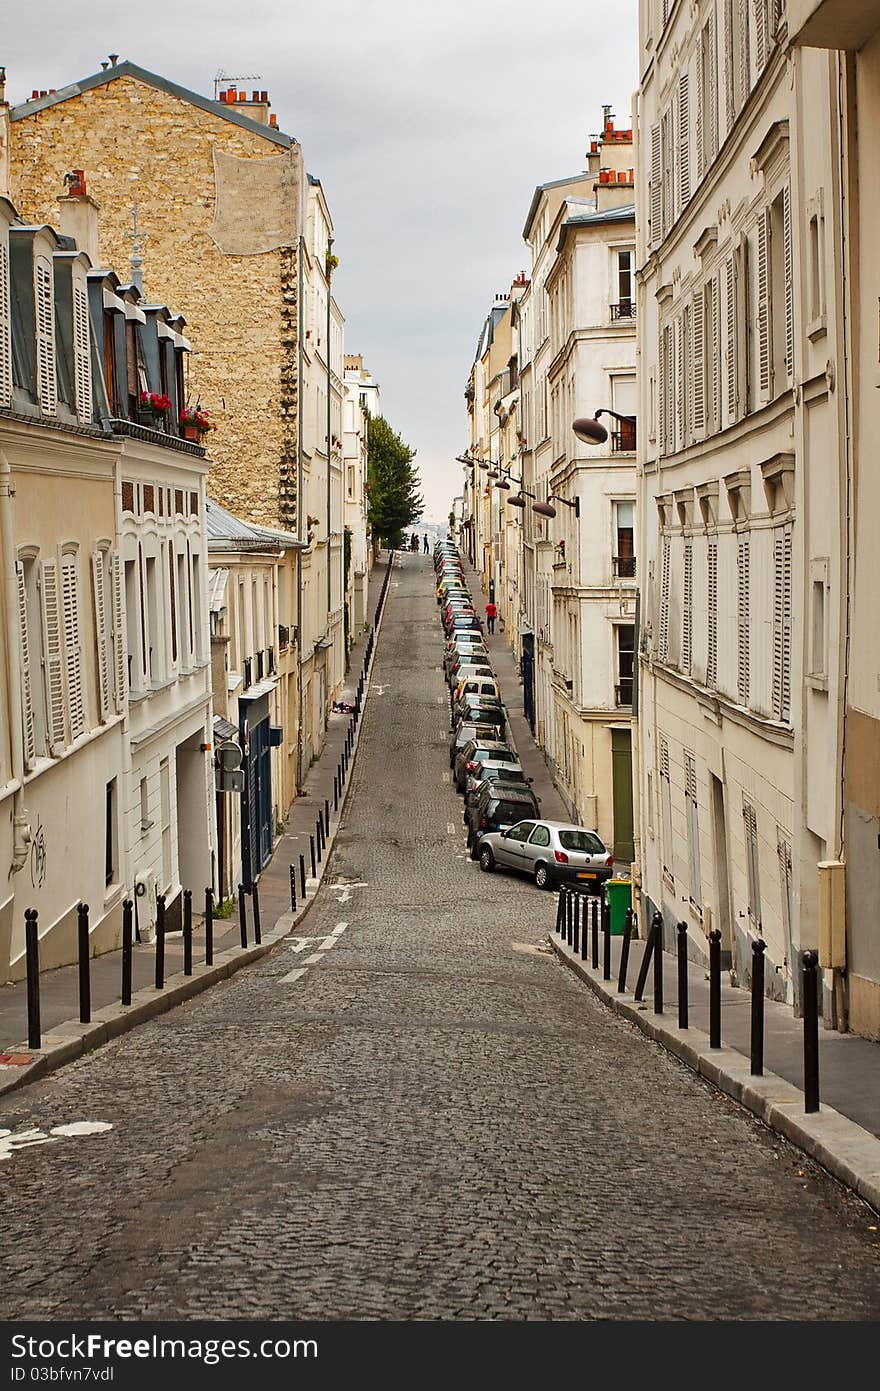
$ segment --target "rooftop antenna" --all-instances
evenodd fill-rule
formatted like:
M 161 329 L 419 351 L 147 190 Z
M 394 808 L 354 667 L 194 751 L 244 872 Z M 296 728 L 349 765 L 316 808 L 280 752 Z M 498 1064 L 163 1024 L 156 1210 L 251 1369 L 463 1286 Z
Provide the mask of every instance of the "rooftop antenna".
M 214 101 L 218 100 L 221 86 L 228 84 L 237 88 L 238 83 L 262 82 L 262 75 L 257 73 L 232 75 L 219 68 L 214 80 Z
M 140 254 L 141 244 L 147 240 L 148 236 L 140 231 L 138 223 L 138 205 L 136 199 L 132 209 L 132 230 L 125 234 L 132 242 L 132 253 L 130 259 L 130 264 L 133 284 L 143 293 L 143 259 Z

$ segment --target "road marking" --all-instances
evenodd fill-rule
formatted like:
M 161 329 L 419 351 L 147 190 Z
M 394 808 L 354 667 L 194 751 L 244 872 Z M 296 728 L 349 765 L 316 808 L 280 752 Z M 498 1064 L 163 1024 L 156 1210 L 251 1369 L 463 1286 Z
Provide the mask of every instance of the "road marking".
M 342 933 L 346 930 L 348 926 L 347 922 L 343 921 L 338 923 L 333 930 L 333 935 L 338 935 Z
M 368 887 L 366 881 L 352 881 L 348 882 L 342 881 L 328 887 L 337 892 L 339 896 L 337 901 L 341 905 L 346 903 L 350 900 L 352 889 L 363 887 Z
M 371 685 L 371 693 L 382 696 L 389 687 L 386 685 Z
M 456 829 L 454 823 L 447 823 L 447 834 L 452 835 L 456 834 Z
M 293 983 L 300 979 L 306 972 L 305 967 L 295 969 L 280 978 L 279 983 Z
M 8 1159 L 19 1150 L 30 1147 L 52 1143 L 64 1138 L 77 1138 L 105 1132 L 113 1128 L 111 1123 L 100 1121 L 83 1121 L 62 1124 L 47 1131 L 37 1127 L 26 1128 L 16 1133 L 6 1128 L 0 1129 L 0 1162 Z
M 304 965 L 307 966 L 316 964 L 323 960 L 323 953 L 319 951 L 314 953 L 309 957 L 304 959 Z

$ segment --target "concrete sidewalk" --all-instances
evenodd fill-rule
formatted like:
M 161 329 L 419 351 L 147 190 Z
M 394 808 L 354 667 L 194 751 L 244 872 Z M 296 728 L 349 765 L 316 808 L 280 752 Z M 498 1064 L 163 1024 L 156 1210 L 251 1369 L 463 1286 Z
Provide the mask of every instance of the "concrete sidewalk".
M 40 1004 L 43 1047 L 38 1053 L 27 1048 L 27 994 L 25 981 L 0 987 L 0 1094 L 50 1070 L 79 1053 L 198 992 L 268 950 L 274 941 L 286 934 L 311 906 L 326 865 L 343 805 L 334 813 L 334 778 L 352 720 L 351 714 L 330 714 L 323 751 L 306 776 L 302 793 L 289 808 L 283 835 L 275 843 L 272 856 L 259 878 L 262 948 L 254 945 L 253 901 L 246 897 L 247 951 L 242 950 L 238 908 L 230 918 L 214 918 L 214 968 L 204 967 L 205 946 L 203 890 L 193 895 L 193 976 L 183 976 L 183 933 L 167 934 L 165 941 L 165 989 L 155 990 L 155 944 L 135 943 L 132 958 L 132 1007 L 121 1009 L 121 949 L 90 959 L 91 1025 L 79 1025 L 78 966 L 72 965 L 40 973 Z M 316 821 L 326 802 L 330 809 L 330 835 L 314 879 L 311 875 L 310 835 L 316 834 Z M 354 701 L 370 628 L 351 648 L 349 672 L 340 700 Z M 386 551 L 376 561 L 370 579 L 367 612 L 368 624 L 373 624 L 389 558 Z M 291 911 L 289 865 L 295 865 L 297 913 Z M 302 899 L 298 856 L 305 857 L 308 895 Z M 350 784 L 351 762 L 343 800 Z

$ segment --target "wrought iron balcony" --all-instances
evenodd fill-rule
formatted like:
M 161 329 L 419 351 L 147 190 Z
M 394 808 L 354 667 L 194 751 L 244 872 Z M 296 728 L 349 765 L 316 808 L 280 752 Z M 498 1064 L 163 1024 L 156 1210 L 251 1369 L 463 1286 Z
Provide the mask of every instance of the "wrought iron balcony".
M 632 707 L 633 689 L 633 677 L 627 678 L 622 678 L 620 682 L 615 685 L 615 694 L 616 704 L 618 708 Z
M 623 556 L 615 555 L 613 559 L 614 573 L 617 578 L 634 578 L 636 574 L 636 556 Z
M 620 302 L 611 305 L 611 317 L 612 321 L 625 320 L 635 320 L 636 316 L 636 302 L 633 300 L 621 300 Z
M 620 421 L 610 434 L 612 452 L 619 453 L 634 453 L 636 449 L 636 442 L 637 434 L 635 421 Z

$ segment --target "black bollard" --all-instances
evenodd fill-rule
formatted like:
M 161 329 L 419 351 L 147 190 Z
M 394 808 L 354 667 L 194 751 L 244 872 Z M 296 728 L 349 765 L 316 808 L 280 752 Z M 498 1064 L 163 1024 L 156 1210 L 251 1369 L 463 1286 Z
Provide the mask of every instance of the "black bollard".
M 257 945 L 261 945 L 261 925 L 259 891 L 259 879 L 253 881 L 251 888 L 252 906 L 254 933 L 254 940 Z
M 598 970 L 599 964 L 599 904 L 597 899 L 593 898 L 589 902 L 591 919 L 591 965 L 594 970 Z
M 656 934 L 656 924 L 659 914 L 656 910 L 652 917 L 644 952 L 637 979 L 634 998 L 638 1003 L 642 1001 L 649 971 L 655 948 Z
M 311 833 L 309 837 L 310 845 L 311 867 L 311 874 L 312 880 L 316 878 L 316 856 L 315 837 Z
M 653 961 L 654 1013 L 663 1014 L 663 950 L 664 928 L 662 913 L 658 913 L 657 918 Z
M 26 972 L 27 976 L 28 1047 L 37 1050 L 41 1048 L 40 992 L 39 971 L 38 914 L 36 909 L 26 909 L 25 915 Z
M 713 928 L 709 935 L 710 1000 L 710 1048 L 721 1048 L 721 931 Z
M 566 933 L 566 942 L 569 947 L 572 943 L 572 930 L 574 907 L 574 895 L 572 890 L 567 896 Z
M 329 834 L 329 799 L 325 799 L 324 804 L 324 825 L 325 845 Z
M 192 890 L 186 889 L 183 893 L 183 938 L 184 958 L 183 971 L 184 975 L 191 976 L 193 972 L 192 933 Z
M 689 1008 L 687 962 L 687 953 L 688 927 L 684 921 L 680 921 L 677 925 L 678 1010 L 678 1027 L 682 1029 L 689 1029 Z
M 601 905 L 600 909 L 602 917 L 603 939 L 603 980 L 611 980 L 611 933 L 610 906 L 603 892 L 601 900 Z
M 209 887 L 205 891 L 205 961 L 208 966 L 213 965 L 213 889 Z
M 629 909 L 625 915 L 624 932 L 622 943 L 618 981 L 618 993 L 625 993 L 626 989 L 630 944 L 634 915 L 633 910 Z
M 299 859 L 300 884 L 301 896 L 304 903 L 307 895 L 306 884 L 306 876 L 305 859 L 304 855 L 300 854 Z M 314 854 L 312 854 L 312 859 L 314 862 Z
M 339 774 L 338 770 L 334 774 L 333 791 L 334 809 L 334 813 L 338 813 L 338 801 L 339 793 L 338 782 Z
M 573 925 L 572 948 L 574 955 L 579 954 L 582 894 L 576 893 L 574 897 L 574 906 Z
M 155 966 L 155 987 L 158 991 L 164 988 L 165 922 L 165 897 L 162 893 L 157 898 L 157 906 Z
M 243 950 L 248 947 L 247 928 L 246 903 L 246 889 L 244 884 L 240 884 L 238 891 L 240 934 L 240 944 Z
M 565 897 L 567 890 L 561 887 L 559 890 L 557 902 L 557 910 L 555 928 L 556 935 L 562 936 L 562 928 L 564 920 L 564 911 Z
M 316 838 L 318 863 L 322 861 L 323 838 L 323 832 L 320 814 L 316 819 Z
M 751 1016 L 751 1075 L 763 1076 L 764 1030 L 764 980 L 765 976 L 764 955 L 766 944 L 761 938 L 752 940 Z
M 582 961 L 587 961 L 588 957 L 588 898 L 583 894 L 580 899 L 580 915 L 581 934 L 580 957 Z
M 80 1023 L 90 1024 L 90 954 L 89 931 L 89 906 L 81 902 L 77 906 L 78 922 L 78 950 Z
M 296 912 L 297 908 L 296 889 L 296 876 L 295 867 L 292 862 L 289 867 L 290 900 L 292 912 Z
M 133 932 L 133 902 L 130 898 L 126 898 L 123 903 L 122 962 L 121 1005 L 126 1006 L 131 1006 L 132 986 L 132 954 Z
M 819 1074 L 818 999 L 818 954 L 814 951 L 806 951 L 802 957 L 802 992 L 804 1039 L 804 1109 L 806 1113 L 817 1113 L 820 1109 Z

